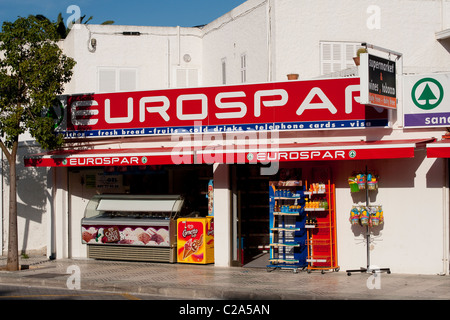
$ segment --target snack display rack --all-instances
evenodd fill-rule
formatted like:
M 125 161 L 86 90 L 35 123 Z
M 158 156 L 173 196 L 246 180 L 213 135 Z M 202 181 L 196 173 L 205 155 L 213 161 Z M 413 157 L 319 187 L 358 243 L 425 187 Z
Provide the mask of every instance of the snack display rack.
M 329 182 L 325 184 L 314 183 L 310 185 L 309 190 L 304 193 L 308 196 L 305 203 L 306 221 L 307 237 L 306 241 L 307 249 L 307 259 L 308 265 L 307 270 L 309 274 L 313 270 L 321 270 L 323 274 L 326 270 L 339 271 L 337 260 L 336 229 L 335 198 L 335 185 Z
M 267 267 L 268 272 L 277 268 L 291 269 L 296 273 L 299 268 L 304 269 L 307 267 L 306 257 L 307 253 L 306 245 L 305 210 L 305 197 L 304 188 L 301 181 L 295 180 L 288 181 L 271 181 L 269 187 L 270 211 L 270 263 Z

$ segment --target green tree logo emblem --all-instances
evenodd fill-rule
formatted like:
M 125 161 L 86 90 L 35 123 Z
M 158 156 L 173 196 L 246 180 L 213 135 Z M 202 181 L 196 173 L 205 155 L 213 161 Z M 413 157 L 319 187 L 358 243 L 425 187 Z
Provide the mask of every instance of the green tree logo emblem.
M 411 94 L 412 100 L 417 107 L 424 110 L 430 110 L 435 108 L 442 102 L 444 95 L 444 91 L 442 86 L 438 80 L 431 78 L 424 78 L 416 82 L 412 89 Z
M 59 99 L 56 98 L 53 103 L 53 105 L 46 110 L 46 116 L 53 119 L 55 123 L 54 124 L 54 129 L 56 129 L 60 126 L 64 119 L 64 111 L 65 113 L 64 107 L 62 103 Z

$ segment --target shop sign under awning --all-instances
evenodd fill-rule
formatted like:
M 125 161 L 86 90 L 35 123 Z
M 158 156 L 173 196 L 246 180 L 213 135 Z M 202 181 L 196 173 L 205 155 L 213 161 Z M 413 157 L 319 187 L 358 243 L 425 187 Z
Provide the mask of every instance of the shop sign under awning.
M 28 167 L 83 167 L 106 166 L 134 166 L 157 165 L 202 164 L 224 163 L 229 164 L 282 162 L 287 161 L 309 161 L 342 160 L 384 159 L 407 158 L 413 158 L 416 149 L 434 140 L 428 139 L 414 139 L 410 140 L 369 141 L 300 143 L 259 145 L 254 146 L 248 145 L 219 145 L 197 146 L 184 145 L 175 147 L 161 148 L 100 149 L 78 150 L 60 150 L 26 156 L 23 163 Z
M 249 146 L 215 146 L 207 147 L 197 152 L 195 156 L 196 163 L 267 163 L 275 161 L 283 162 L 286 161 L 312 161 L 337 160 L 389 159 L 404 158 L 413 158 L 416 148 L 424 147 L 427 142 L 434 141 L 430 139 L 412 139 L 407 140 L 371 141 L 335 142 L 305 143 L 297 143 L 261 146 L 257 146 L 253 147 Z
M 157 165 L 164 165 L 188 163 L 192 163 L 193 151 L 188 149 L 160 148 L 131 148 L 127 149 L 100 149 L 78 150 L 60 150 L 26 156 L 24 160 L 25 167 L 82 167 L 105 166 L 134 166 Z

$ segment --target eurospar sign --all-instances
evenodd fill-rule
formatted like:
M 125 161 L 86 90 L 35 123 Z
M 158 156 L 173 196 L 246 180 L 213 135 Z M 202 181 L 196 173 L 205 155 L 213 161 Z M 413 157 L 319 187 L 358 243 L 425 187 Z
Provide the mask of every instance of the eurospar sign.
M 384 127 L 388 125 L 387 111 L 359 104 L 359 78 L 342 78 L 305 81 L 296 81 L 228 86 L 176 89 L 84 95 L 72 95 L 62 97 L 62 104 L 59 130 L 68 138 L 79 138 L 125 136 L 163 135 L 190 133 L 217 133 L 230 132 L 344 129 L 374 127 Z

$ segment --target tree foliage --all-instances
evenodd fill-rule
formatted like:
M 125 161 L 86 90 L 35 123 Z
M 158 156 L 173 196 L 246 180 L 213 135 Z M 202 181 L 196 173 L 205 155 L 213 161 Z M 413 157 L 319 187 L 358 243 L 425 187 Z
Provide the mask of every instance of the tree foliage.
M 4 21 L 0 35 L 0 50 L 4 56 L 0 61 L 0 133 L 5 146 L 10 148 L 18 136 L 28 130 L 33 137 L 38 141 L 44 149 L 53 149 L 62 144 L 62 137 L 57 135 L 53 134 L 54 126 L 53 119 L 46 117 L 42 117 L 43 113 L 63 91 L 64 84 L 70 81 L 75 61 L 64 55 L 58 45 L 59 36 L 56 30 L 55 25 L 48 21 L 39 19 L 33 16 L 26 18 L 18 18 L 14 23 Z

